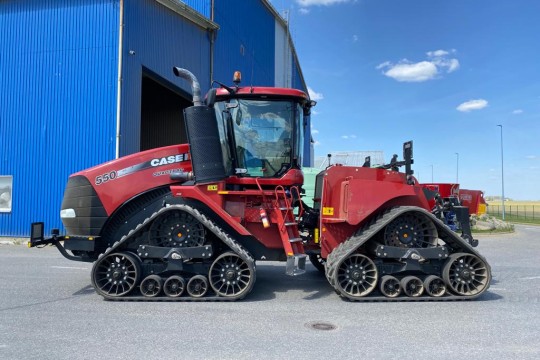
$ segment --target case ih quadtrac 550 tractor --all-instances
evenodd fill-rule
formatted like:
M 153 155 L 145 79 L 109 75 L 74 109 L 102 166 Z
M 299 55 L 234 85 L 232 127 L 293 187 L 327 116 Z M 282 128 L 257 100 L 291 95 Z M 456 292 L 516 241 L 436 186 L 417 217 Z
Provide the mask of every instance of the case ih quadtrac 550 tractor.
M 60 236 L 56 230 L 51 238 L 43 238 L 43 223 L 33 223 L 30 246 L 54 244 L 67 259 L 92 262 L 91 281 L 98 294 L 109 300 L 236 300 L 246 297 L 256 282 L 256 260 L 285 261 L 288 275 L 298 275 L 304 272 L 307 258 L 322 272 L 339 295 L 350 300 L 443 300 L 475 298 L 485 292 L 491 281 L 490 265 L 464 238 L 452 231 L 431 212 L 426 193 L 412 175 L 412 142 L 404 144 L 404 160 L 378 168 L 332 165 L 316 177 L 314 208 L 307 207 L 301 200 L 303 177 L 301 169 L 305 118 L 314 104 L 305 93 L 294 89 L 258 87 L 221 86 L 210 90 L 203 104 L 197 79 L 185 69 L 174 68 L 175 74 L 191 82 L 194 106 L 184 110 L 189 143 L 140 152 L 71 175 L 63 199 L 61 217 L 68 235 Z M 405 173 L 398 171 L 398 166 L 405 166 Z

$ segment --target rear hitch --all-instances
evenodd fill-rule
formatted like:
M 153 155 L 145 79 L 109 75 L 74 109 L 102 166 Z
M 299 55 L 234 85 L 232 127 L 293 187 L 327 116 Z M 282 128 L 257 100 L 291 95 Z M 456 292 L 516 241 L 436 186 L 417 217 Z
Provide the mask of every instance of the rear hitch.
M 59 229 L 51 229 L 51 237 L 46 239 L 44 236 L 44 222 L 36 222 L 31 224 L 31 234 L 30 239 L 28 243 L 29 248 L 48 245 L 52 244 L 56 245 L 59 241 L 63 241 L 64 237 L 59 235 Z
M 47 245 L 55 245 L 62 255 L 69 260 L 78 261 L 90 262 L 94 260 L 84 258 L 80 256 L 75 256 L 68 253 L 64 247 L 60 242 L 66 240 L 66 236 L 59 236 L 59 229 L 51 229 L 51 238 L 44 238 L 44 223 L 42 222 L 31 223 L 31 234 L 30 239 L 27 244 L 28 248 L 37 247 L 43 247 Z

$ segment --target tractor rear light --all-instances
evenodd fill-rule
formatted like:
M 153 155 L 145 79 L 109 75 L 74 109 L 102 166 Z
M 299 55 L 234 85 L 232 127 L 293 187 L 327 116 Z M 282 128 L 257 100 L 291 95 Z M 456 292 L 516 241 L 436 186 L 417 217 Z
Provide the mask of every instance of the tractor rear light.
M 60 211 L 60 217 L 63 218 L 75 218 L 76 216 L 75 210 L 71 208 L 69 209 L 64 209 Z

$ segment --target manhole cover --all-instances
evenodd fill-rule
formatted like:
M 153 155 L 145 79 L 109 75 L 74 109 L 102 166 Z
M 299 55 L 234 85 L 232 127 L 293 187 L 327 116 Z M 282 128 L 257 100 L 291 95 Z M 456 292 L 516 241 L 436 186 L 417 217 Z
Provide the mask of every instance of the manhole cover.
M 316 330 L 329 331 L 337 329 L 337 326 L 333 324 L 325 322 L 317 321 L 313 322 L 310 322 L 304 325 L 307 327 L 307 328 Z

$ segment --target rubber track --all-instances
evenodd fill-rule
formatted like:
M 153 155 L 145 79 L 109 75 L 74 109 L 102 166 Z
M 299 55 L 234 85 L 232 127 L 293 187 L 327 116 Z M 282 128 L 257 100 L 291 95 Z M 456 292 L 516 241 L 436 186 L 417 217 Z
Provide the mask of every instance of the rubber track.
M 419 207 L 407 206 L 397 207 L 387 211 L 373 220 L 347 240 L 335 248 L 329 255 L 325 264 L 326 270 L 325 274 L 329 282 L 340 296 L 352 301 L 372 302 L 381 301 L 398 301 L 441 301 L 464 300 L 474 299 L 483 294 L 489 287 L 491 279 L 491 269 L 485 258 L 478 253 L 468 242 L 452 231 L 439 219 L 429 212 Z M 336 282 L 337 270 L 341 264 L 346 258 L 354 253 L 371 238 L 397 217 L 409 211 L 419 212 L 425 215 L 431 219 L 437 228 L 440 237 L 450 247 L 457 251 L 474 254 L 485 262 L 488 273 L 488 280 L 487 285 L 479 294 L 468 296 L 452 295 L 448 294 L 441 297 L 433 297 L 426 295 L 419 297 L 413 297 L 401 296 L 394 298 L 389 298 L 382 295 L 371 295 L 378 292 L 378 288 L 373 290 L 373 292 L 364 297 L 354 297 L 344 292 Z
M 189 296 L 173 297 L 164 296 L 156 297 L 147 297 L 140 295 L 129 296 L 129 295 L 118 297 L 105 295 L 98 292 L 93 280 L 93 275 L 91 276 L 91 281 L 98 294 L 102 296 L 107 300 L 120 301 L 159 301 L 157 302 L 185 301 L 235 301 L 243 298 L 250 293 L 256 280 L 256 273 L 255 262 L 251 255 L 239 244 L 213 222 L 195 208 L 185 204 L 179 204 L 177 205 L 167 205 L 154 213 L 139 224 L 120 240 L 116 242 L 103 253 L 99 255 L 98 260 L 95 262 L 91 273 L 93 274 L 96 266 L 100 259 L 114 252 L 124 244 L 128 242 L 133 238 L 152 221 L 165 212 L 180 210 L 188 213 L 198 220 L 210 231 L 215 235 L 234 252 L 247 263 L 252 273 L 253 278 L 249 287 L 243 292 L 237 296 L 232 297 L 210 296 L 195 298 Z M 209 285 L 209 291 L 213 291 Z M 131 291 L 136 291 L 136 288 Z M 207 274 L 204 275 L 208 278 Z

